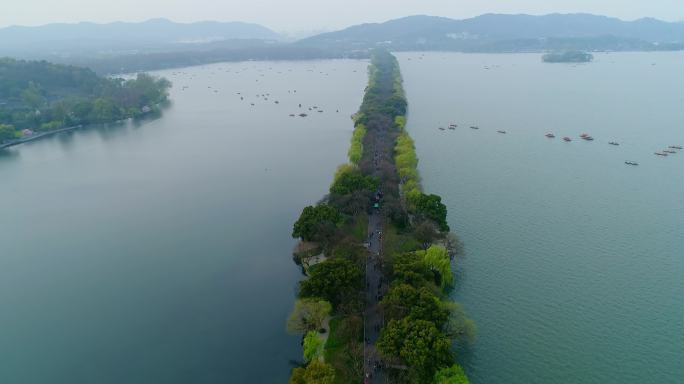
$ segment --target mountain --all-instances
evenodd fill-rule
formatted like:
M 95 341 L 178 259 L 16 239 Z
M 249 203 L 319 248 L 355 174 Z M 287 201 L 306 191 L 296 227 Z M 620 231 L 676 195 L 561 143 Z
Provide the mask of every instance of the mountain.
M 105 24 L 86 23 L 66 24 L 51 24 L 35 27 L 13 26 L 0 29 L 0 56 L 36 57 L 55 56 L 91 56 L 100 54 L 133 53 L 140 51 L 168 51 L 180 46 L 228 40 L 250 39 L 267 40 L 279 40 L 280 35 L 261 25 L 238 22 L 217 22 L 207 21 L 192 23 L 177 23 L 164 19 L 153 19 L 143 22 L 135 23 L 117 22 Z
M 541 16 L 523 15 L 487 14 L 473 18 L 460 20 L 430 16 L 412 16 L 381 23 L 362 24 L 339 31 L 322 34 L 301 40 L 298 44 L 350 50 L 365 49 L 381 44 L 395 50 L 431 50 L 492 51 L 518 51 L 562 48 L 624 50 L 645 50 L 681 47 L 684 42 L 684 23 L 676 23 L 647 18 L 631 21 L 625 21 L 615 18 L 585 14 L 553 14 Z

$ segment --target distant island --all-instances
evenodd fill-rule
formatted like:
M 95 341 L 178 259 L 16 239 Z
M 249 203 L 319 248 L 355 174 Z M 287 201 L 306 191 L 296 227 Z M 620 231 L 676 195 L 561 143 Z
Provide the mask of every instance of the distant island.
M 54 64 L 43 61 L 26 61 L 0 58 L 0 148 L 13 145 L 52 133 L 94 123 L 107 123 L 143 115 L 155 111 L 160 103 L 166 101 L 171 83 L 163 78 L 158 78 L 145 74 L 138 74 L 136 78 L 130 79 L 100 77 L 90 69 Z
M 555 52 L 544 54 L 542 57 L 542 61 L 546 63 L 584 63 L 593 61 L 594 57 L 592 54 L 586 52 L 578 51 L 567 51 L 563 52 Z

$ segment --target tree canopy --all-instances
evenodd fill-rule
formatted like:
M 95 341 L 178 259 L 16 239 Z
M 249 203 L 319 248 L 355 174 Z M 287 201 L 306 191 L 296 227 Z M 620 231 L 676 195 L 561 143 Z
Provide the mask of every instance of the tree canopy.
M 451 340 L 441 332 L 437 328 L 432 322 L 423 320 L 415 320 L 408 317 L 401 320 L 391 320 L 387 326 L 382 330 L 377 347 L 382 354 L 389 358 L 399 358 L 407 364 L 414 375 L 422 382 L 431 382 L 435 373 L 440 367 L 452 365 Z
M 309 269 L 309 278 L 302 281 L 300 287 L 300 297 L 319 297 L 325 299 L 335 307 L 342 303 L 358 299 L 358 297 L 364 286 L 364 273 L 361 267 L 348 260 L 341 258 L 332 258 L 314 266 Z
M 434 384 L 469 384 L 469 381 L 465 374 L 463 370 L 457 363 L 453 365 L 439 370 L 435 375 Z
M 330 231 L 334 231 L 337 225 L 342 221 L 342 216 L 335 207 L 325 204 L 315 206 L 308 206 L 304 208 L 299 218 L 295 223 L 293 229 L 292 237 L 299 238 L 305 241 L 323 241 L 330 236 Z
M 421 193 L 412 199 L 413 206 L 415 207 L 416 214 L 420 215 L 435 222 L 439 227 L 441 231 L 446 232 L 450 231 L 447 221 L 447 208 L 441 201 L 441 197 L 434 194 L 423 194 Z
M 309 331 L 320 329 L 325 318 L 330 315 L 332 308 L 331 304 L 324 300 L 316 298 L 305 298 L 296 300 L 294 307 L 287 320 L 287 330 L 294 333 L 303 333 Z

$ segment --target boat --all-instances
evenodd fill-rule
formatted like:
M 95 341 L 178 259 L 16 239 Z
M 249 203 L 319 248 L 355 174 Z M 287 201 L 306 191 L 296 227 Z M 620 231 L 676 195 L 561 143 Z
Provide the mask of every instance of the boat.
M 586 133 L 582 133 L 580 136 L 580 138 L 585 138 L 590 136 Z
M 555 135 L 552 133 L 547 133 L 545 136 L 548 138 L 555 138 Z
M 609 142 L 609 145 L 617 146 L 621 145 L 619 143 L 615 142 Z
M 663 150 L 662 152 L 670 154 L 674 154 L 678 152 L 671 150 Z
M 505 134 L 508 133 L 504 130 L 497 130 L 498 133 L 503 134 Z
M 592 141 L 594 140 L 593 137 L 589 136 L 584 136 L 586 137 L 582 137 L 582 139 L 588 141 Z
M 668 156 L 668 154 L 663 152 L 656 152 L 653 154 L 660 156 Z
M 477 126 L 470 126 L 471 129 L 479 129 L 479 127 Z
M 437 129 L 444 131 L 445 129 L 446 128 L 440 127 Z
M 455 130 L 455 127 L 451 126 L 449 126 L 450 131 L 451 130 Z
M 302 117 L 306 117 L 309 116 L 305 113 L 300 113 L 299 116 Z
M 625 164 L 634 166 L 638 166 L 639 164 L 635 162 L 629 161 L 625 161 Z
M 681 146 L 670 145 L 669 148 L 675 149 L 679 149 L 680 150 L 684 148 Z
M 451 127 L 455 128 L 459 125 L 455 124 L 451 124 L 449 125 L 450 129 Z
M 566 142 L 570 142 L 573 140 L 569 137 L 563 137 L 563 140 Z

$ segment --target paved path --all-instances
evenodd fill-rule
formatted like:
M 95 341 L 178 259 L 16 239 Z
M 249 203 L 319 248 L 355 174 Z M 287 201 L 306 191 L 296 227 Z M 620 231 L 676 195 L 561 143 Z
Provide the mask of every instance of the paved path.
M 382 267 L 382 223 L 378 210 L 374 209 L 372 213 L 369 215 L 368 238 L 370 256 L 367 260 L 366 265 L 366 293 L 365 297 L 366 301 L 366 307 L 364 315 L 364 335 L 365 339 L 364 354 L 364 369 L 365 383 L 387 383 L 384 372 L 380 368 L 380 357 L 375 347 L 383 322 L 382 316 L 379 307 L 379 302 L 386 291 L 386 283 L 383 278 Z

